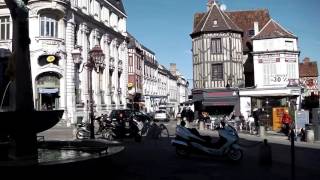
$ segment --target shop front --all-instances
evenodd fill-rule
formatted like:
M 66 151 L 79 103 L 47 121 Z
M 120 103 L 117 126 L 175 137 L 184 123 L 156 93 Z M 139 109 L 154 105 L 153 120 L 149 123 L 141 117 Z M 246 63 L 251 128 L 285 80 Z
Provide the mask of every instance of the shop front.
M 59 109 L 60 89 L 60 77 L 57 73 L 51 72 L 47 72 L 40 74 L 36 79 L 36 108 L 39 110 L 52 110 Z
M 292 116 L 294 116 L 294 112 L 300 107 L 300 87 L 291 88 L 255 89 L 244 89 L 240 90 L 239 95 L 240 93 L 241 114 L 243 114 L 245 118 L 251 114 L 252 116 L 254 110 L 258 110 L 259 114 L 259 124 L 265 126 L 269 130 L 280 131 L 281 127 L 281 118 L 284 113 L 288 113 Z
M 240 102 L 239 98 L 238 91 L 237 89 L 228 88 L 226 89 L 202 89 L 192 90 L 193 99 L 195 111 L 199 112 L 204 111 L 208 112 L 209 114 L 214 116 L 217 115 L 230 115 L 233 111 L 235 116 L 239 116 L 240 114 Z

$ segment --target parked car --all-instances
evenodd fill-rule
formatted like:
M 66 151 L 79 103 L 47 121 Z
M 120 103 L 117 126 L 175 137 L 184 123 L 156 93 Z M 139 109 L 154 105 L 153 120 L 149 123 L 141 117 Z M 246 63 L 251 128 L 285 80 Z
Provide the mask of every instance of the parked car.
M 152 119 L 152 117 L 148 115 L 143 112 L 130 109 L 115 109 L 117 110 L 112 110 L 110 114 L 109 115 L 108 119 L 113 120 L 111 119 L 116 119 L 118 118 L 120 113 L 123 113 L 123 118 L 132 118 L 130 117 L 134 116 L 138 119 L 137 120 L 144 122 L 147 121 L 151 121 Z
M 157 121 L 169 121 L 170 117 L 169 119 L 169 115 L 165 112 L 167 111 L 161 110 L 159 110 L 155 112 L 154 115 L 154 120 Z

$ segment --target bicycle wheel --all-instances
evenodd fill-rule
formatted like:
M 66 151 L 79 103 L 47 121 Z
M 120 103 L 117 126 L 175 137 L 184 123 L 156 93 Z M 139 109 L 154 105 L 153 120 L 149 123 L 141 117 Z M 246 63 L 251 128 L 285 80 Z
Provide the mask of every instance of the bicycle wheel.
M 167 128 L 164 124 L 160 124 L 160 126 L 159 126 L 161 130 L 160 135 L 159 133 L 159 138 L 168 138 L 169 140 L 169 132 Z

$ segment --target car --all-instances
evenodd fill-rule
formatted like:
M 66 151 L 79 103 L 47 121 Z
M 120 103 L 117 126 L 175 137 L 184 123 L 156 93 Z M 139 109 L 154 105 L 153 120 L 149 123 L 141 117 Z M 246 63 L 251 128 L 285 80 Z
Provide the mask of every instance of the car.
M 162 110 L 157 110 L 154 114 L 154 120 L 157 121 L 169 121 L 169 116 L 166 111 Z
M 118 118 L 120 113 L 123 113 L 123 118 L 132 118 L 130 117 L 135 116 L 138 120 L 144 122 L 153 120 L 152 119 L 152 117 L 148 115 L 143 112 L 135 110 L 129 109 L 115 109 L 117 110 L 112 110 L 111 113 L 110 113 L 108 118 L 111 120 L 113 119 L 117 119 Z
M 113 120 L 118 118 L 120 113 L 124 114 L 123 115 L 123 118 L 129 118 L 131 115 L 133 111 L 134 110 L 128 109 L 114 109 L 116 110 L 112 110 L 109 115 L 109 117 L 108 115 L 109 120 Z
M 133 110 L 132 115 L 134 115 L 137 119 L 138 120 L 142 122 L 147 122 L 147 121 L 149 122 L 153 120 L 153 118 L 147 114 L 143 112 L 139 111 L 134 111 Z

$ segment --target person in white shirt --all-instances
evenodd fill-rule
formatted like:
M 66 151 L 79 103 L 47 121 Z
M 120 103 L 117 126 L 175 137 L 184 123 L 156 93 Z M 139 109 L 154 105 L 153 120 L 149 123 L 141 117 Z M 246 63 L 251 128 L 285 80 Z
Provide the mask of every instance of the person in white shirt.
M 249 131 L 251 135 L 253 133 L 253 129 L 255 125 L 253 116 L 251 115 L 250 114 L 247 120 L 247 123 L 249 127 Z

